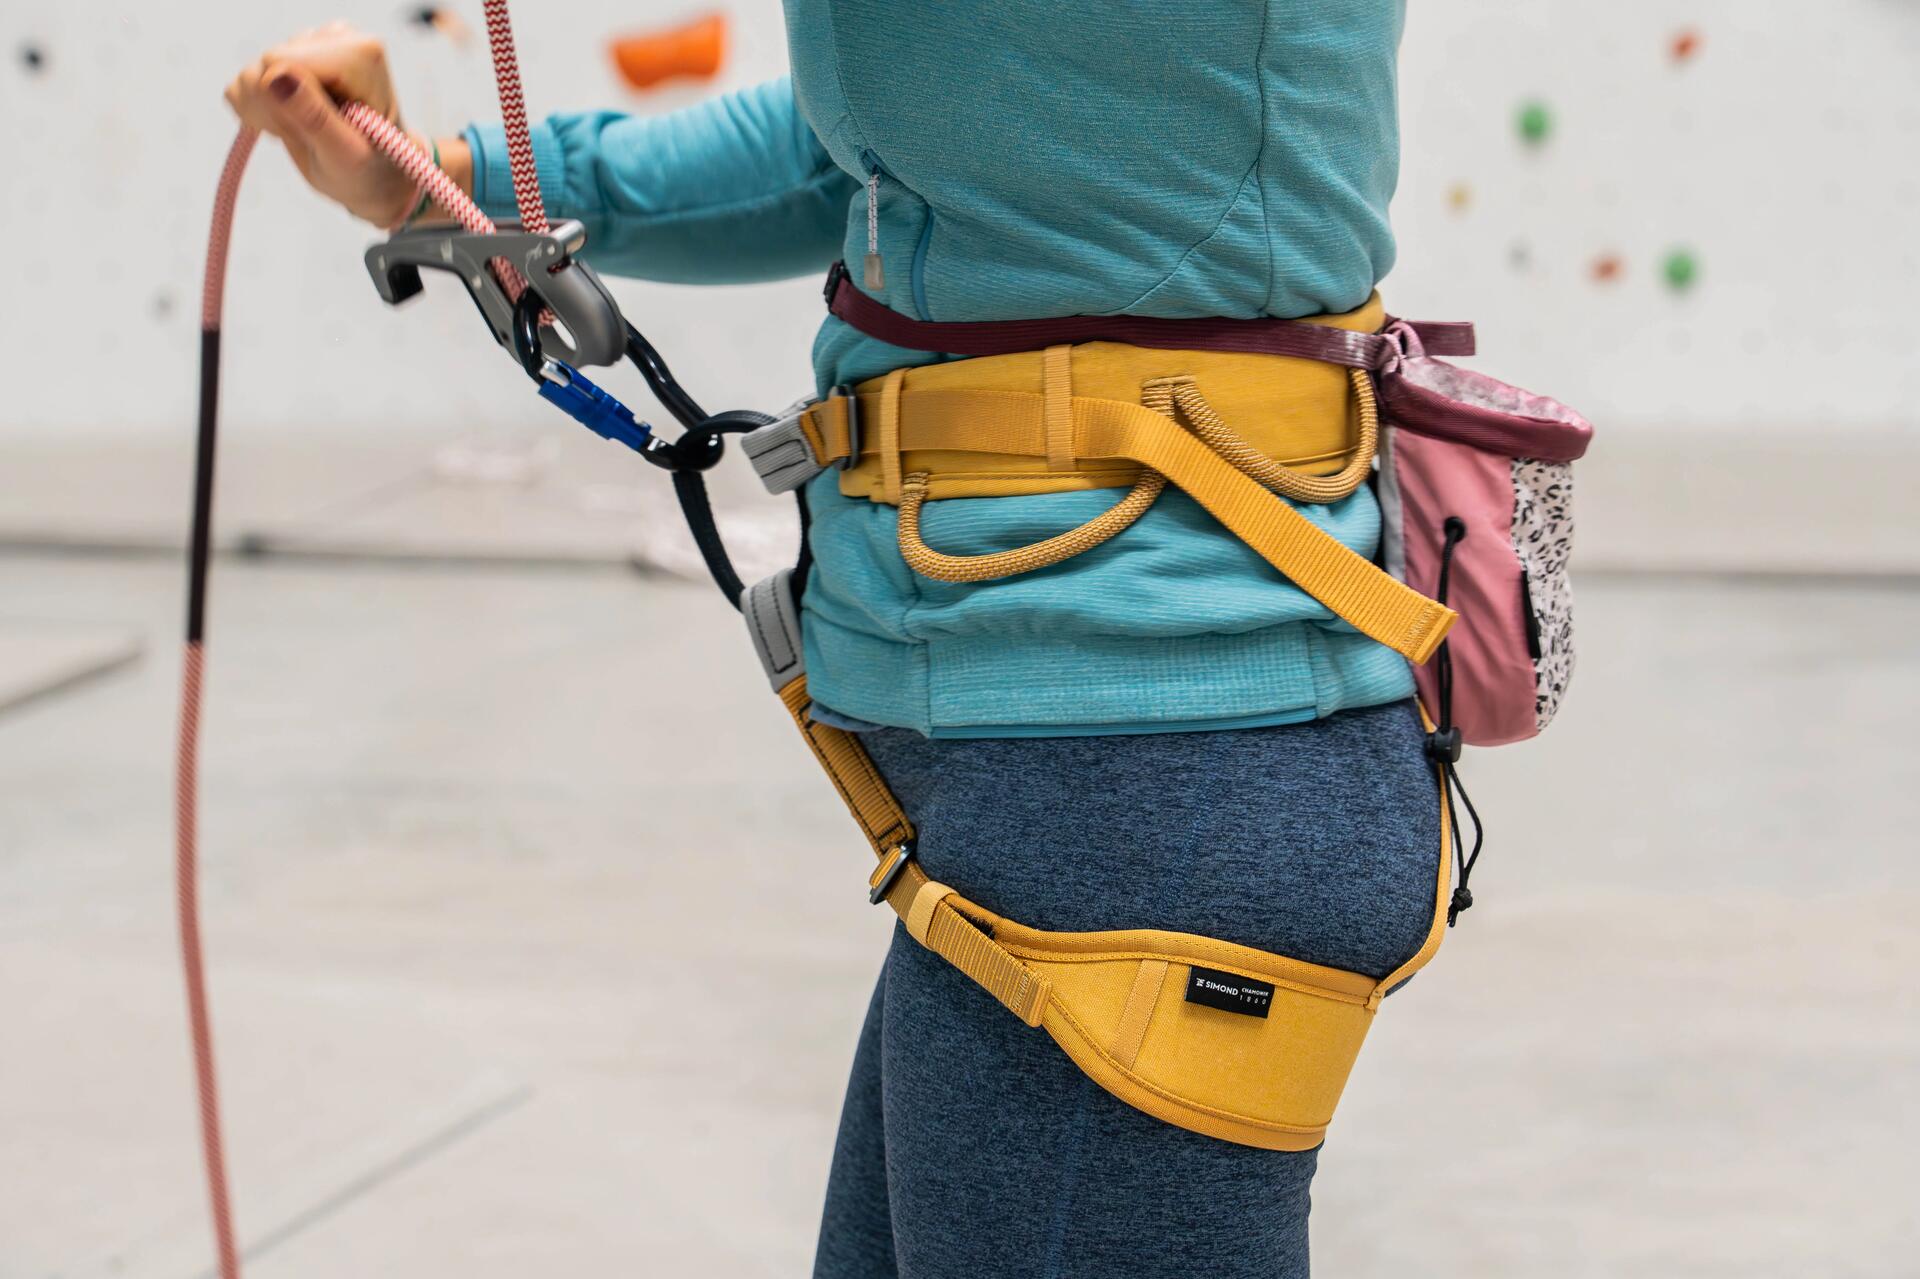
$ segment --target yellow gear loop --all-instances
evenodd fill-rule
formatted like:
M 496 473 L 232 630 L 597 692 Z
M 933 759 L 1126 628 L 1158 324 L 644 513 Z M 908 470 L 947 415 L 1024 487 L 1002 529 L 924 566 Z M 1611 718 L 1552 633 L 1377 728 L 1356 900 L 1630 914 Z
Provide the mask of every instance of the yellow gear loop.
M 1066 532 L 1027 546 L 995 553 L 970 556 L 947 555 L 931 549 L 921 537 L 920 514 L 927 496 L 928 475 L 921 471 L 908 476 L 903 484 L 898 511 L 898 544 L 904 560 L 913 571 L 930 579 L 949 582 L 980 582 L 1020 574 L 1056 564 L 1105 542 L 1132 524 L 1148 509 L 1166 486 L 1166 477 L 1148 470 L 1120 502 L 1088 522 Z
M 1359 411 L 1356 443 L 1352 458 L 1338 474 L 1322 477 L 1305 475 L 1277 463 L 1247 443 L 1214 410 L 1191 377 L 1158 378 L 1142 385 L 1142 406 L 1171 418 L 1184 414 L 1194 434 L 1231 465 L 1280 495 L 1299 502 L 1325 504 L 1345 498 L 1368 478 L 1378 445 L 1378 410 L 1371 380 L 1363 370 L 1349 370 Z M 920 471 L 906 476 L 899 490 L 897 540 L 903 559 L 914 572 L 929 579 L 956 583 L 990 581 L 1054 565 L 1110 540 L 1140 518 L 1168 485 L 1165 476 L 1149 469 L 1119 502 L 1092 520 L 1061 534 L 1023 547 L 981 555 L 963 556 L 943 554 L 926 545 L 921 530 L 921 514 L 928 495 L 929 474 Z M 889 416 L 897 424 L 897 399 Z
M 1349 374 L 1359 412 L 1353 456 L 1339 473 L 1322 477 L 1302 474 L 1276 462 L 1247 443 L 1224 422 L 1189 377 L 1159 379 L 1144 385 L 1142 403 L 1171 416 L 1170 409 L 1161 405 L 1169 399 L 1179 407 L 1193 432 L 1226 461 L 1274 492 L 1300 503 L 1327 504 L 1347 497 L 1369 477 L 1378 445 L 1378 408 L 1371 379 L 1364 370 L 1350 369 Z

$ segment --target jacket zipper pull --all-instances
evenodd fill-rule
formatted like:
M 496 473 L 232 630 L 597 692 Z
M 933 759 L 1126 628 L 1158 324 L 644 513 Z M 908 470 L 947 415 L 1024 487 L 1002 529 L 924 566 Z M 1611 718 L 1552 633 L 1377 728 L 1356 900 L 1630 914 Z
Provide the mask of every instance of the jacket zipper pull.
M 867 218 L 868 248 L 864 260 L 864 286 L 868 292 L 879 292 L 885 288 L 884 270 L 878 242 L 878 203 L 879 169 L 875 167 L 870 169 L 867 184 Z

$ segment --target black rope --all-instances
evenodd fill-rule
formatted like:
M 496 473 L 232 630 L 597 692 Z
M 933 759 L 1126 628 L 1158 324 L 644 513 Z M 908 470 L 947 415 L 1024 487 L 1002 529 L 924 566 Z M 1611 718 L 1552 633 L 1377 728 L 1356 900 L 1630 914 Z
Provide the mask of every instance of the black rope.
M 1448 907 L 1448 926 L 1454 926 L 1460 913 L 1473 906 L 1473 897 L 1468 886 L 1468 880 L 1481 852 L 1484 840 L 1484 831 L 1479 815 L 1459 777 L 1457 767 L 1450 763 L 1444 766 L 1445 794 L 1457 873 L 1455 885 Z M 1467 853 L 1455 801 L 1455 796 L 1466 810 L 1474 829 L 1471 851 Z
M 1484 845 L 1484 830 L 1479 816 L 1459 776 L 1457 765 L 1462 749 L 1461 735 L 1452 718 L 1454 674 L 1450 642 L 1443 642 L 1434 657 L 1437 704 L 1437 727 L 1427 738 L 1427 753 L 1440 769 L 1450 832 L 1451 852 L 1456 867 L 1455 884 L 1448 906 L 1447 921 L 1450 928 L 1462 913 L 1474 904 L 1468 881 Z M 1436 598 L 1443 606 L 1449 599 L 1452 561 L 1456 547 L 1467 537 L 1468 525 L 1456 515 L 1444 520 Z M 1474 831 L 1470 853 L 1458 818 L 1459 808 L 1464 807 Z
M 201 336 L 199 396 L 193 510 L 188 557 L 189 578 L 185 641 L 198 645 L 204 637 L 208 574 L 211 551 L 211 525 L 215 466 L 221 342 L 220 329 L 204 329 Z

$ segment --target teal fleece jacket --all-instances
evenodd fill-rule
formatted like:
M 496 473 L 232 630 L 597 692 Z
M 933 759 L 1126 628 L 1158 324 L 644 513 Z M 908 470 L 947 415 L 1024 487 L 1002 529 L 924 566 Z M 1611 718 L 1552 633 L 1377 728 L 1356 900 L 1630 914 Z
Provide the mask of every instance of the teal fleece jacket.
M 1395 64 L 1404 0 L 982 0 L 904 5 L 890 0 L 786 0 L 792 76 L 667 115 L 565 114 L 534 126 L 533 143 L 547 209 L 588 226 L 588 258 L 603 272 L 676 282 L 743 282 L 822 272 L 837 257 L 858 265 L 867 250 L 867 190 L 875 190 L 887 306 L 926 320 L 982 320 L 1108 313 L 1180 317 L 1296 317 L 1362 306 L 1394 258 L 1387 213 L 1399 166 Z M 831 473 L 810 486 L 815 566 L 803 603 L 808 670 L 815 699 L 842 717 L 951 737 L 1149 732 L 1289 723 L 1411 695 L 1405 661 L 1350 630 L 1174 489 L 1126 533 L 1055 568 L 995 582 L 950 585 L 916 577 L 898 558 L 893 508 L 840 496 Z M 923 520 L 928 542 L 954 554 L 975 554 L 1039 540 L 1086 520 L 1116 498 L 1104 492 L 934 502 Z M 812 348 L 818 389 L 945 357 L 886 346 L 828 317 Z M 514 210 L 506 149 L 497 125 L 471 128 L 477 200 L 497 216 Z M 1379 508 L 1367 488 L 1334 505 L 1304 509 L 1345 544 L 1371 556 L 1379 538 Z

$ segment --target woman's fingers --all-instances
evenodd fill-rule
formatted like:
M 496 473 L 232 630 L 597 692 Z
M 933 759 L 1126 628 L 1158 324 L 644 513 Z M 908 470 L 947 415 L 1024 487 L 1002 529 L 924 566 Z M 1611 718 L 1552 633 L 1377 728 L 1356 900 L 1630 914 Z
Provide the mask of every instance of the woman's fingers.
M 230 106 L 243 124 L 265 132 L 277 133 L 276 122 L 267 107 L 263 91 L 264 59 L 257 59 L 242 71 L 228 84 L 224 95 Z
M 269 64 L 292 63 L 310 71 L 337 102 L 360 101 L 397 123 L 397 110 L 383 44 L 376 39 L 340 24 L 314 31 L 270 50 L 264 57 Z
M 362 134 L 348 123 L 313 72 L 303 67 L 283 63 L 270 65 L 264 74 L 265 94 L 277 132 L 290 143 L 297 142 L 309 149 L 320 166 L 344 176 L 366 165 L 372 157 L 371 148 Z
M 358 216 L 383 226 L 405 215 L 415 198 L 413 185 L 378 153 L 338 109 L 347 101 L 360 101 L 397 125 L 399 114 L 381 42 L 340 22 L 303 33 L 280 45 L 244 69 L 226 86 L 225 98 L 243 123 L 280 138 L 307 183 Z

